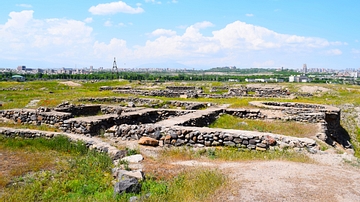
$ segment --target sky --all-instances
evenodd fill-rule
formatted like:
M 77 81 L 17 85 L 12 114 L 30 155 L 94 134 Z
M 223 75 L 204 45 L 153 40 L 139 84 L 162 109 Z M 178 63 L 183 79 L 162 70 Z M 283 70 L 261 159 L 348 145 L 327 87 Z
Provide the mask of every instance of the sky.
M 25 65 L 29 68 L 80 68 L 92 66 L 96 68 L 112 68 L 115 56 L 118 68 L 158 67 L 207 69 L 224 66 L 234 66 L 238 68 L 267 67 L 301 68 L 306 63 L 308 68 L 353 69 L 360 69 L 360 0 L 228 0 L 224 1 L 216 0 L 78 0 L 0 0 L 0 68 L 15 68 L 20 65 Z

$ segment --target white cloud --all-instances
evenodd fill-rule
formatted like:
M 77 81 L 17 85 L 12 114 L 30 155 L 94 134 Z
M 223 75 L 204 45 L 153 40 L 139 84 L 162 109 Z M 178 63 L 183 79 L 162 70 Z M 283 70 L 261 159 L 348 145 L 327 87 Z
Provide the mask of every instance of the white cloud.
M 114 2 L 102 4 L 97 4 L 99 5 L 90 7 L 89 12 L 95 15 L 106 15 L 120 13 L 124 13 L 135 14 L 144 12 L 144 10 L 138 6 L 137 8 L 134 8 L 128 5 L 124 2 L 120 1 L 116 2 Z
M 151 0 L 145 0 L 146 3 L 161 4 L 163 3 L 161 1 Z
M 245 23 L 240 21 L 236 21 L 205 36 L 201 33 L 205 28 L 214 27 L 213 23 L 206 21 L 187 26 L 181 34 L 169 29 L 156 29 L 149 34 L 150 38 L 143 44 L 127 47 L 127 40 L 114 38 L 106 42 L 95 40 L 93 33 L 93 29 L 86 23 L 92 21 L 88 18 L 83 21 L 56 18 L 48 19 L 34 19 L 32 9 L 19 12 L 10 12 L 8 21 L 4 24 L 0 24 L 0 59 L 9 58 L 16 60 L 27 58 L 34 60 L 48 60 L 52 62 L 57 61 L 60 65 L 70 61 L 112 61 L 114 56 L 120 61 L 125 61 L 129 65 L 131 61 L 136 62 L 170 60 L 189 65 L 205 65 L 214 66 L 224 64 L 234 65 L 239 63 L 250 66 L 273 66 L 277 65 L 272 56 L 280 57 L 286 54 L 296 57 L 296 53 L 316 55 L 338 55 L 343 53 L 337 46 L 347 45 L 344 42 L 331 41 L 321 38 L 284 34 L 278 33 L 267 28 Z M 120 23 L 114 25 L 119 26 L 131 25 L 131 23 Z M 108 26 L 113 24 L 108 19 Z M 357 49 L 352 53 L 360 53 Z
M 113 26 L 112 25 L 112 22 L 108 20 L 104 22 L 104 26 L 109 27 Z
M 33 60 L 49 60 L 54 61 L 59 60 L 65 60 L 59 56 L 66 56 L 66 60 L 71 60 L 71 55 L 74 58 L 78 58 L 80 52 L 87 49 L 89 44 L 92 40 L 91 34 L 93 28 L 86 26 L 85 22 L 73 20 L 52 18 L 53 19 L 38 20 L 33 18 L 33 10 L 26 10 L 19 12 L 12 12 L 8 15 L 10 17 L 6 23 L 0 26 L 0 47 L 8 47 L 6 51 L 0 51 L 0 58 L 12 58 L 17 60 L 20 58 L 29 58 Z
M 176 35 L 176 31 L 164 29 L 159 29 L 155 30 L 149 35 L 154 36 L 172 36 Z
M 173 0 L 170 2 L 174 3 L 178 3 L 178 0 Z
M 338 49 L 332 49 L 325 52 L 327 55 L 341 55 L 342 53 L 342 51 Z
M 205 21 L 201 22 L 200 22 L 193 25 L 194 28 L 197 29 L 203 29 L 209 27 L 213 27 L 214 26 L 211 22 Z
M 224 48 L 237 49 L 258 50 L 276 48 L 285 48 L 289 49 L 296 50 L 307 48 L 320 48 L 332 45 L 331 43 L 325 39 L 312 37 L 306 37 L 294 35 L 280 34 L 266 28 L 245 23 L 240 21 L 236 21 L 230 24 L 229 24 L 223 29 L 213 32 L 215 39 L 219 40 L 221 44 Z
M 89 23 L 93 22 L 93 18 L 89 17 L 84 20 L 85 23 Z
M 255 15 L 253 14 L 244 14 L 248 17 L 253 17 Z
M 32 5 L 28 4 L 16 4 L 16 6 L 26 8 L 32 8 Z
M 356 49 L 352 49 L 351 52 L 354 54 L 360 54 L 360 50 Z

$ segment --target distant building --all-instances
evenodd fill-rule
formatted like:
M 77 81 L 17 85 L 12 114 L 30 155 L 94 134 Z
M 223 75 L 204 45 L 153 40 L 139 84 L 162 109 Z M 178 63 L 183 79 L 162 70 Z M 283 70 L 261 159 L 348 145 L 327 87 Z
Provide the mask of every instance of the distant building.
M 26 70 L 26 66 L 18 66 L 17 69 L 19 71 L 25 71 Z
M 353 72 L 352 73 L 351 71 L 350 76 L 354 78 L 358 78 L 359 77 L 359 73 L 356 71 Z
M 25 77 L 24 77 L 20 75 L 14 75 L 13 77 L 12 75 L 12 80 L 19 81 L 25 81 Z
M 303 74 L 307 74 L 308 71 L 307 66 L 306 64 L 303 64 Z
M 262 83 L 266 83 L 270 82 L 268 83 L 272 83 L 285 82 L 283 81 L 285 80 L 276 78 L 264 79 L 250 79 L 246 78 L 245 81 L 248 82 L 255 82 Z
M 309 82 L 311 81 L 307 76 L 303 75 L 299 75 L 293 76 L 293 75 L 289 77 L 289 82 L 303 82 L 307 83 L 305 82 Z

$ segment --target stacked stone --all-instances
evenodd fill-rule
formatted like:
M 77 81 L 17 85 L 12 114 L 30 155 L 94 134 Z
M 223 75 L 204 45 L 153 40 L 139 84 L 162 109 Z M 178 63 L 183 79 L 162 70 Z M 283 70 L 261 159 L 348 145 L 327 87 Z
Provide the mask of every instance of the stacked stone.
M 75 135 L 71 134 L 43 131 L 35 130 L 21 129 L 17 129 L 0 127 L 0 134 L 2 134 L 8 137 L 13 137 L 13 138 L 17 137 L 26 138 L 37 138 L 42 137 L 47 138 L 51 138 L 55 137 L 59 135 L 64 135 L 68 137 L 70 141 L 76 141 L 80 140 L 83 141 L 86 146 L 87 147 L 98 152 L 102 152 L 106 153 L 114 160 L 124 157 L 123 156 L 120 151 L 114 147 L 97 139 L 85 137 L 81 137 L 81 138 Z
M 99 97 L 97 98 L 80 98 L 79 101 L 82 102 L 90 102 L 103 103 L 107 102 L 114 103 L 127 103 L 131 102 L 135 104 L 133 105 L 140 106 L 147 106 L 151 107 L 152 106 L 156 106 L 160 103 L 162 103 L 162 101 L 157 99 L 138 98 L 126 97 Z
M 60 125 L 59 129 L 65 132 L 69 133 L 84 134 L 88 136 L 94 136 L 103 133 L 106 129 L 115 124 L 119 125 L 122 124 L 140 124 L 153 123 L 173 117 L 177 116 L 181 116 L 187 114 L 192 113 L 195 111 L 172 110 L 168 110 L 154 109 L 152 110 L 148 110 L 144 112 L 125 113 L 120 115 L 121 116 L 109 114 L 109 115 L 98 116 L 93 118 L 83 117 L 75 118 L 66 120 Z
M 117 86 L 101 86 L 99 90 L 102 91 L 117 90 L 130 90 L 131 88 L 132 87 Z
M 18 123 L 29 124 L 39 125 L 42 124 L 55 125 L 59 124 L 73 116 L 69 113 L 53 112 L 39 112 L 38 110 L 32 109 L 12 109 L 10 110 L 0 110 L 0 117 L 1 117 L 12 120 Z
M 286 97 L 290 95 L 290 93 L 288 90 L 279 88 L 266 88 L 246 87 L 242 87 L 240 88 L 230 88 L 227 94 L 229 96 L 233 96 L 256 97 Z
M 123 140 L 138 140 L 143 137 L 149 137 L 159 141 L 159 146 L 189 146 L 193 147 L 218 146 L 228 146 L 254 150 L 259 150 L 293 148 L 301 148 L 316 149 L 317 145 L 315 141 L 307 138 L 298 138 L 257 132 L 253 132 L 250 134 L 246 134 L 246 132 L 236 131 L 230 132 L 226 130 L 205 130 L 189 127 L 166 127 L 153 124 L 133 125 L 122 124 L 124 125 L 115 126 L 106 132 L 107 135 L 113 137 L 119 137 Z
M 227 114 L 241 118 L 252 119 L 263 119 L 267 117 L 263 114 L 262 114 L 260 110 L 256 109 L 226 109 L 225 112 Z
M 207 108 L 205 107 L 213 105 L 210 103 L 194 102 L 175 101 L 174 101 L 170 101 L 170 105 L 177 107 L 181 107 L 186 109 L 187 110 L 195 110 L 203 108 Z
M 210 92 L 216 92 L 220 90 L 227 90 L 230 88 L 226 87 L 212 87 L 210 90 Z
M 68 102 L 66 102 L 62 103 L 53 109 L 55 110 L 53 111 L 61 112 L 65 112 L 70 113 L 74 116 L 86 116 L 98 114 L 101 110 L 101 106 L 99 105 L 82 105 L 84 104 L 79 105 L 75 105 L 71 104 Z

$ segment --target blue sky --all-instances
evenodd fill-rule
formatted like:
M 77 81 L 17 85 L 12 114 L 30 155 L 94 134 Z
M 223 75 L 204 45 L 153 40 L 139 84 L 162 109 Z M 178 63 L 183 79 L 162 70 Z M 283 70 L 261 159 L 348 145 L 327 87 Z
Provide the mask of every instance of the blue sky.
M 45 1 L 35 0 L 1 0 L 0 5 L 0 67 L 14 68 L 20 65 L 39 68 L 49 68 L 72 67 L 80 68 L 89 66 L 111 68 L 115 56 L 119 68 L 132 68 L 152 64 L 161 67 L 175 67 L 177 63 L 190 68 L 205 69 L 220 66 L 236 66 L 240 68 L 257 67 L 272 67 L 301 68 L 305 62 L 309 68 L 330 68 L 335 69 L 360 68 L 360 1 L 356 0 L 240 0 L 219 1 L 215 0 L 125 0 L 121 1 L 107 0 L 79 0 L 75 1 L 65 0 L 49 0 Z

